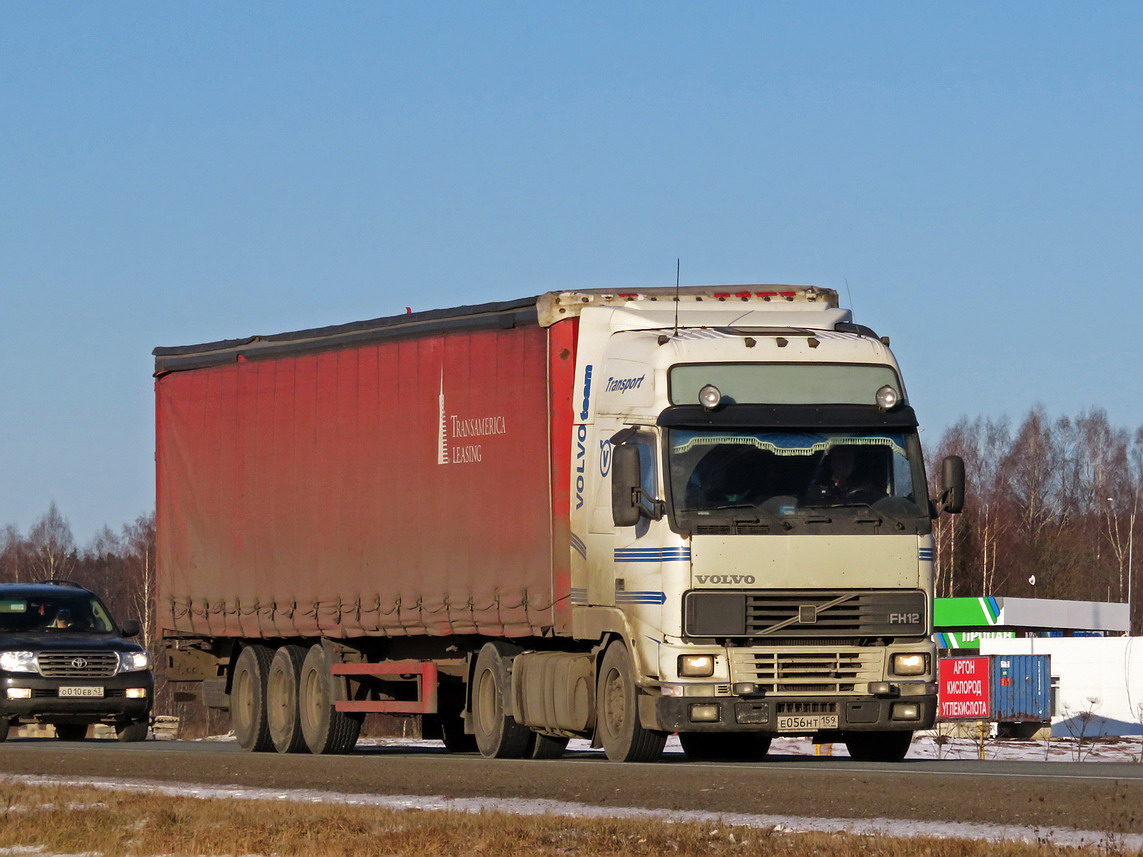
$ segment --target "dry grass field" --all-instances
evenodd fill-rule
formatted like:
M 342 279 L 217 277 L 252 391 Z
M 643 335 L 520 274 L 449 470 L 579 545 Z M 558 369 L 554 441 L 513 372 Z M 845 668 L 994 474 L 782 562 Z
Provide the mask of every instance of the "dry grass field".
M 0 855 L 115 857 L 215 857 L 396 857 L 642 857 L 717 857 L 721 855 L 803 857 L 1043 857 L 1089 853 L 1114 856 L 1132 853 L 1112 846 L 1086 852 L 1045 842 L 1019 843 L 786 832 L 701 823 L 525 817 L 490 812 L 477 814 L 254 800 L 195 799 L 81 786 L 31 785 L 0 782 Z

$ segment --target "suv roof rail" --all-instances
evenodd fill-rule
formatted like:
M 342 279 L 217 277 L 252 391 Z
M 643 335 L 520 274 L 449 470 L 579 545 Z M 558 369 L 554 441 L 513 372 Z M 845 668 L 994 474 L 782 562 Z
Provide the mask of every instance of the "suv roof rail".
M 84 588 L 77 582 L 65 579 L 53 578 L 50 578 L 39 581 L 40 584 L 49 585 L 67 586 L 80 589 Z

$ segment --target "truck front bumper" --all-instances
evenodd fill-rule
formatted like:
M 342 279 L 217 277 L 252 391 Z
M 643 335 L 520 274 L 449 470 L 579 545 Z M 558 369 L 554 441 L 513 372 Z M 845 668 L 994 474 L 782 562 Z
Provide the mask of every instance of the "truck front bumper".
M 664 697 L 643 696 L 642 720 L 645 727 L 671 732 L 761 732 L 776 735 L 810 735 L 839 732 L 920 730 L 931 728 L 935 718 L 936 695 L 919 695 L 904 697 L 879 697 L 867 696 L 824 701 L 820 698 Z M 834 716 L 837 726 L 830 720 L 820 720 Z
M 24 722 L 75 723 L 122 723 L 143 721 L 149 716 L 153 702 L 153 677 L 149 671 L 136 671 L 98 679 L 69 679 L 47 678 L 34 674 L 4 674 L 0 681 L 0 719 L 17 720 Z M 60 695 L 79 693 L 93 695 Z

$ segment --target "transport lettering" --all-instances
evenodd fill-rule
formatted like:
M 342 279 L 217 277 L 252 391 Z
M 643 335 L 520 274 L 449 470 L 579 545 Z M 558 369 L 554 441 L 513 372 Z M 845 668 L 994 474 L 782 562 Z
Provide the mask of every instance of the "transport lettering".
M 645 378 L 645 373 L 637 378 L 631 378 L 617 379 L 610 376 L 605 388 L 609 392 L 617 392 L 622 394 L 628 390 L 637 389 L 641 386 Z

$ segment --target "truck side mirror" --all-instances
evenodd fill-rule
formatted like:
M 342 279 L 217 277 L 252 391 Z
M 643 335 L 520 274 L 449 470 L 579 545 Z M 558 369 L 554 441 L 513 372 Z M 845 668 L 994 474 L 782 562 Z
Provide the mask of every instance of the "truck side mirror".
M 942 492 L 940 500 L 940 504 L 944 511 L 951 513 L 960 513 L 963 509 L 965 497 L 965 468 L 963 460 L 960 456 L 953 455 L 945 458 L 942 463 Z
M 612 459 L 611 478 L 613 523 L 618 527 L 633 526 L 638 523 L 640 516 L 638 493 L 641 482 L 641 472 L 638 446 L 621 444 L 612 448 Z
M 141 629 L 140 623 L 137 620 L 131 619 L 123 622 L 121 629 L 121 636 L 125 638 L 132 637 L 138 635 Z

